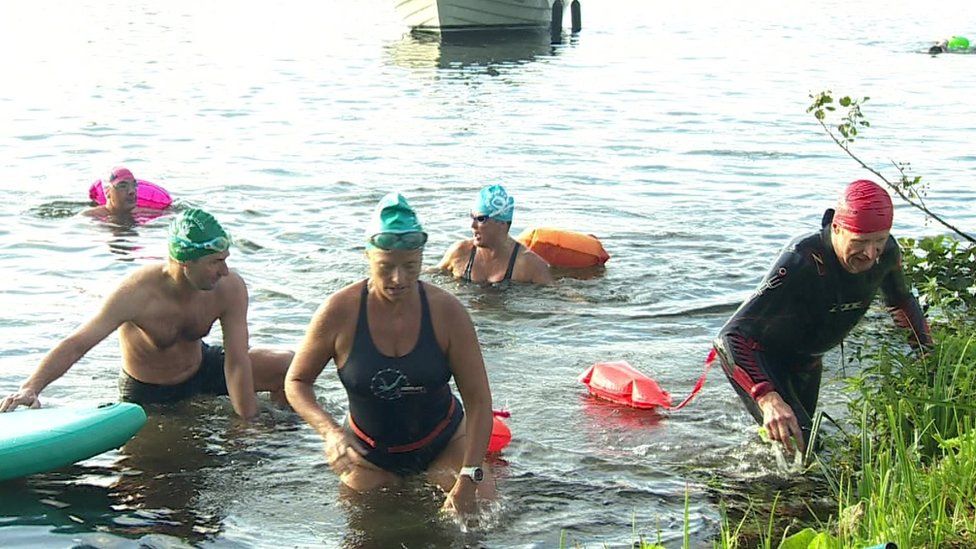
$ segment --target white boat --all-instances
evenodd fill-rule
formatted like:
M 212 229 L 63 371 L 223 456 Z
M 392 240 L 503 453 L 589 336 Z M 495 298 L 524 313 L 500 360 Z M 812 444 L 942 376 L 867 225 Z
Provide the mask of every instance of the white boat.
M 548 27 L 561 30 L 563 20 L 571 21 L 574 32 L 579 30 L 580 9 L 579 0 L 394 0 L 397 12 L 411 29 L 439 32 L 472 29 L 499 28 L 531 28 Z

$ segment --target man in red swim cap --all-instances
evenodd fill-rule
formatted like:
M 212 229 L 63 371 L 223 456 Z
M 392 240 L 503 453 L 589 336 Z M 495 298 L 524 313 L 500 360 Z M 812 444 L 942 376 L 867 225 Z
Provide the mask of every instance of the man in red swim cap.
M 805 450 L 817 404 L 822 373 L 822 356 L 842 341 L 864 315 L 879 289 L 897 324 L 910 329 L 910 342 L 917 346 L 931 345 L 931 338 L 924 316 L 904 277 L 899 247 L 889 232 L 892 225 L 893 209 L 890 195 L 873 181 L 857 180 L 846 187 L 836 208 L 825 211 L 820 231 L 796 238 L 786 246 L 766 277 L 723 327 L 715 343 L 723 368 L 732 385 L 756 420 L 766 428 L 770 438 L 782 442 L 791 450 L 794 439 L 801 451 Z

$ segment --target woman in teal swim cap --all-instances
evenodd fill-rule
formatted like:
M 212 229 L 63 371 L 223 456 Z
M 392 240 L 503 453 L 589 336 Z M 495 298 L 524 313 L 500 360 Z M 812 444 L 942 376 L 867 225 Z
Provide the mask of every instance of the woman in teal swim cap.
M 447 493 L 443 508 L 453 513 L 466 514 L 475 511 L 476 498 L 494 495 L 494 483 L 484 460 L 492 426 L 491 396 L 480 347 L 471 319 L 457 298 L 436 286 L 418 281 L 427 235 L 410 205 L 400 193 L 390 193 L 377 204 L 364 235 L 370 278 L 349 285 L 332 295 L 316 312 L 286 378 L 286 393 L 292 406 L 324 438 L 326 458 L 344 485 L 358 491 L 398 485 L 404 477 L 423 473 Z M 348 398 L 348 414 L 341 424 L 321 408 L 315 396 L 313 384 L 329 361 L 333 359 Z M 448 382 L 453 377 L 460 393 L 460 401 L 453 393 Z
M 514 214 L 515 201 L 502 185 L 496 184 L 482 187 L 469 210 L 472 238 L 459 241 L 452 245 L 434 269 L 468 282 L 494 284 L 511 282 L 542 284 L 552 283 L 552 276 L 547 263 L 540 257 L 510 236 L 510 231 Z

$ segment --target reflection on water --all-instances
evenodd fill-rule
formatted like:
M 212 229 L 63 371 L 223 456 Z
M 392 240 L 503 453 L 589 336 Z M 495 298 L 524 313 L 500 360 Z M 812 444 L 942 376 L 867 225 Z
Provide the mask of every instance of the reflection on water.
M 491 72 L 501 65 L 518 65 L 534 61 L 539 58 L 556 55 L 559 50 L 552 45 L 549 31 L 529 30 L 485 31 L 437 34 L 418 32 L 408 33 L 399 41 L 385 47 L 395 65 L 413 69 L 433 68 L 448 69 L 471 67 L 485 67 Z
M 458 545 L 460 534 L 457 528 L 438 513 L 444 496 L 442 491 L 435 486 L 424 484 L 418 479 L 398 489 L 382 490 L 362 494 L 342 489 L 340 508 L 345 512 L 348 522 L 348 529 L 343 540 L 343 547 L 410 547 L 417 546 L 446 547 Z
M 166 414 L 153 414 L 138 435 L 128 442 L 122 449 L 124 473 L 112 487 L 112 496 L 117 500 L 116 509 L 128 511 L 129 520 L 118 528 L 119 533 L 129 536 L 137 536 L 157 532 L 175 536 L 194 542 L 214 537 L 220 532 L 224 512 L 218 507 L 211 508 L 201 503 L 200 492 L 208 487 L 208 471 L 221 466 L 221 461 L 212 449 L 218 437 L 215 432 L 209 432 L 192 416 L 170 412 Z
M 44 219 L 59 219 L 68 218 L 78 214 L 87 208 L 88 203 L 72 201 L 52 201 L 46 203 L 40 204 L 30 208 L 27 214 Z
M 26 480 L 14 481 L 0 485 L 0 526 L 19 526 L 42 527 L 51 534 L 56 535 L 97 531 L 125 538 L 137 539 L 162 535 L 195 543 L 215 537 L 220 531 L 224 516 L 219 507 L 201 506 L 200 492 L 208 487 L 208 472 L 222 464 L 207 446 L 213 444 L 213 433 L 207 435 L 193 417 L 180 414 L 150 415 L 148 422 L 138 434 L 117 452 L 115 460 L 105 466 L 77 465 L 56 472 L 33 476 Z
M 68 219 L 79 215 L 80 219 L 91 220 L 98 230 L 107 232 L 110 236 L 105 240 L 110 252 L 118 256 L 117 260 L 130 262 L 140 258 L 139 252 L 145 248 L 138 241 L 140 234 L 136 229 L 142 227 L 149 231 L 162 230 L 156 227 L 164 227 L 168 222 L 168 217 L 178 210 L 158 210 L 142 209 L 134 213 L 103 214 L 88 218 L 84 213 L 92 206 L 88 203 L 69 201 L 51 201 L 32 207 L 27 211 L 28 215 L 41 219 Z

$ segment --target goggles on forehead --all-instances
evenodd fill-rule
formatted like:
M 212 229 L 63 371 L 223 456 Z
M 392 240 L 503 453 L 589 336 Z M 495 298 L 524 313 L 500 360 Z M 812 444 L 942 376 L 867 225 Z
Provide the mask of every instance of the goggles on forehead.
M 424 246 L 428 238 L 427 232 L 415 232 L 399 233 L 383 232 L 369 236 L 368 243 L 375 247 L 384 250 L 415 250 Z
M 106 186 L 114 188 L 123 187 L 138 187 L 138 180 L 119 179 L 117 180 L 113 179 L 106 182 L 103 182 L 103 186 Z
M 176 235 L 171 235 L 171 240 L 179 246 L 183 248 L 189 248 L 205 250 L 216 252 L 223 252 L 229 249 L 232 240 L 227 236 L 222 235 L 203 242 L 195 242 Z

